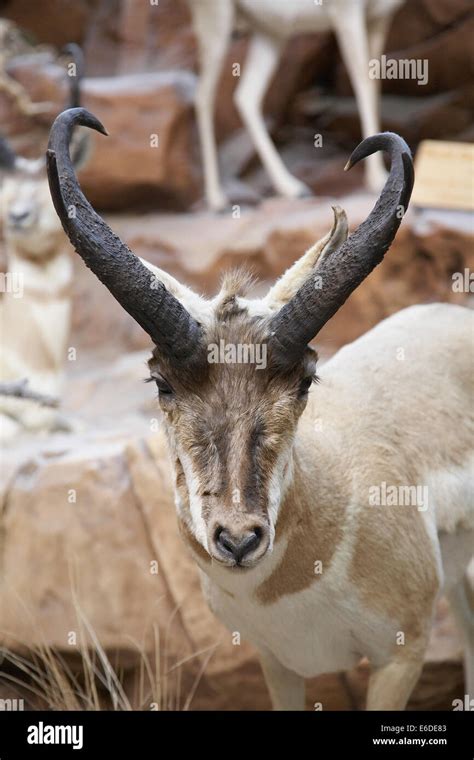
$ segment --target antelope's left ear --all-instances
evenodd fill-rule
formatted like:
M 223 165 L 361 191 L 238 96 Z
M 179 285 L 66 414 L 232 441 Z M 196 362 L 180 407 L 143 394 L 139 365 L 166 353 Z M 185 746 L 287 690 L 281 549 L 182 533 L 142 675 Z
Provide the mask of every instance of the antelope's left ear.
M 73 165 L 76 171 L 80 171 L 88 162 L 92 153 L 92 144 L 90 132 L 82 129 L 76 129 L 72 138 L 70 152 Z
M 5 138 L 0 136 L 0 172 L 10 173 L 15 171 L 17 167 L 17 163 L 18 159 L 16 154 L 13 150 L 8 142 Z
M 213 312 L 211 302 L 202 297 L 167 273 L 152 264 L 141 257 L 141 261 L 149 271 L 153 273 L 155 280 L 154 285 L 161 282 L 172 295 L 177 298 L 190 314 L 201 324 L 206 326 L 210 324 L 212 320 Z

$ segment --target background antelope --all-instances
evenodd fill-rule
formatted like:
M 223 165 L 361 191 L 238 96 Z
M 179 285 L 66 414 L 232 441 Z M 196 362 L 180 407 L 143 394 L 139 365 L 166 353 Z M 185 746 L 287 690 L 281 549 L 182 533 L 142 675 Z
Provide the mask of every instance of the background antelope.
M 326 0 L 319 2 L 306 0 L 192 0 L 189 4 L 197 38 L 201 70 L 196 96 L 196 109 L 203 161 L 206 199 L 211 208 L 217 210 L 226 206 L 227 200 L 220 184 L 213 119 L 216 90 L 231 34 L 236 21 L 251 29 L 252 37 L 243 72 L 235 93 L 235 104 L 277 192 L 283 196 L 294 197 L 306 195 L 310 192 L 304 184 L 289 173 L 278 154 L 265 126 L 262 110 L 265 93 L 278 64 L 281 53 L 289 38 L 298 33 L 321 32 L 333 29 L 352 84 L 360 114 L 363 137 L 377 133 L 380 128 L 378 111 L 379 81 L 369 78 L 369 60 L 380 57 L 383 51 L 388 29 L 394 13 L 404 0 Z M 367 186 L 378 193 L 387 177 L 380 153 L 374 153 L 367 162 Z
M 0 366 L 0 382 L 28 380 L 30 390 L 38 394 L 57 397 L 60 391 L 70 325 L 72 274 L 72 263 L 68 245 L 51 201 L 48 185 L 44 158 L 26 159 L 17 155 L 5 139 L 0 138 L 0 171 L 4 174 L 1 192 L 1 215 L 7 262 L 6 288 L 1 305 L 2 348 Z M 2 437 L 10 437 L 25 428 L 46 429 L 58 420 L 57 413 L 29 400 L 0 396 L 0 428 Z M 64 52 L 72 56 L 76 69 L 71 70 L 69 103 L 72 107 L 79 106 L 80 81 L 83 73 L 82 53 L 78 45 L 69 45 Z M 87 155 L 86 134 L 75 138 L 74 159 L 76 168 L 83 164 Z
M 367 703 L 368 709 L 403 709 L 421 670 L 436 599 L 445 590 L 466 638 L 468 691 L 473 689 L 474 621 L 465 571 L 471 555 L 474 526 L 472 498 L 472 313 L 453 305 L 415 306 L 396 314 L 341 351 L 322 368 L 315 388 L 317 353 L 307 345 L 387 252 L 407 207 L 414 181 L 410 149 L 400 137 L 390 132 L 366 138 L 354 151 L 346 168 L 381 149 L 389 154 L 392 166 L 385 186 L 369 217 L 348 237 L 345 213 L 336 207 L 333 229 L 285 273 L 262 301 L 245 297 L 245 277 L 227 276 L 219 294 L 212 301 L 200 298 L 167 274 L 137 258 L 94 211 L 80 190 L 67 149 L 74 125 L 81 124 L 106 134 L 98 119 L 81 108 L 62 113 L 53 125 L 47 159 L 52 198 L 65 230 L 80 257 L 150 336 L 155 346 L 149 365 L 151 378 L 156 384 L 175 475 L 176 504 L 180 529 L 201 571 L 203 590 L 212 609 L 230 629 L 253 641 L 258 650 L 275 709 L 303 709 L 305 678 L 353 667 L 365 655 L 372 664 Z M 266 366 L 209 361 L 209 348 L 223 341 L 227 345 L 265 345 Z M 423 488 L 424 500 L 372 506 L 371 490 Z

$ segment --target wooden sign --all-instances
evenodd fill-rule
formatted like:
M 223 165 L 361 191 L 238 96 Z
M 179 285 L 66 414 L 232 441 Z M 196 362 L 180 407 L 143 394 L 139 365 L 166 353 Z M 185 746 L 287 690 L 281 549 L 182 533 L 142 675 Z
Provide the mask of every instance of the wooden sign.
M 474 144 L 468 143 L 427 140 L 420 143 L 415 160 L 415 183 L 411 203 L 422 207 L 443 208 L 466 210 L 474 210 Z

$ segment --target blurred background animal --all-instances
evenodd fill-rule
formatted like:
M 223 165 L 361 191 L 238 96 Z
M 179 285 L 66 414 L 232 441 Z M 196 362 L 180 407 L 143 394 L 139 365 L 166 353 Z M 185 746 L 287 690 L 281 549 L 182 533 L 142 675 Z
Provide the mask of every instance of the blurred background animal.
M 0 365 L 0 382 L 10 384 L 27 380 L 30 393 L 55 398 L 59 396 L 70 327 L 72 264 L 68 245 L 51 200 L 47 181 L 44 157 L 29 159 L 18 156 L 4 137 L 0 139 L 0 171 L 3 176 L 1 191 L 1 215 L 7 262 L 4 292 L 0 307 L 2 346 Z M 34 400 L 1 394 L 0 399 L 0 435 L 6 439 L 26 428 L 46 430 L 59 424 L 58 412 Z M 79 106 L 80 79 L 83 73 L 82 53 L 79 47 L 71 44 L 64 49 L 64 55 L 71 57 L 69 106 Z M 76 167 L 80 168 L 87 158 L 87 134 L 76 135 L 73 153 Z
M 204 169 L 205 191 L 208 204 L 215 211 L 226 207 L 227 199 L 220 183 L 214 126 L 214 110 L 217 86 L 228 45 L 235 23 L 242 24 L 251 30 L 252 36 L 246 62 L 235 95 L 235 103 L 242 119 L 249 132 L 277 193 L 291 198 L 309 194 L 308 188 L 288 171 L 281 159 L 268 133 L 262 110 L 264 95 L 278 64 L 284 45 L 295 34 L 312 31 L 317 32 L 333 29 L 351 80 L 359 111 L 363 137 L 380 132 L 379 109 L 379 81 L 369 77 L 369 61 L 381 57 L 390 23 L 395 12 L 404 0 L 326 0 L 322 3 L 305 0 L 191 0 L 190 5 L 199 50 L 201 71 L 196 96 L 196 109 Z M 377 193 L 387 177 L 380 152 L 376 153 L 367 160 L 366 180 L 368 188 Z

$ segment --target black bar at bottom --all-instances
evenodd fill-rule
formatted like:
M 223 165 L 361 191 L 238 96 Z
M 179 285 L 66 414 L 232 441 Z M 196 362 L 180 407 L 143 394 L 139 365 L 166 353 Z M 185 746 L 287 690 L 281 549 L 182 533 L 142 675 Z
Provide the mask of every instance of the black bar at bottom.
M 0 712 L 0 760 L 17 760 L 24 757 L 83 758 L 96 757 L 99 751 L 122 757 L 158 757 L 174 748 L 177 752 L 206 753 L 244 756 L 248 753 L 253 756 L 259 746 L 267 752 L 275 745 L 281 753 L 284 743 L 294 757 L 309 753 L 313 758 L 327 758 L 329 754 L 381 758 L 451 758 L 472 760 L 474 756 L 474 715 L 470 712 L 307 712 L 301 713 L 235 712 Z

